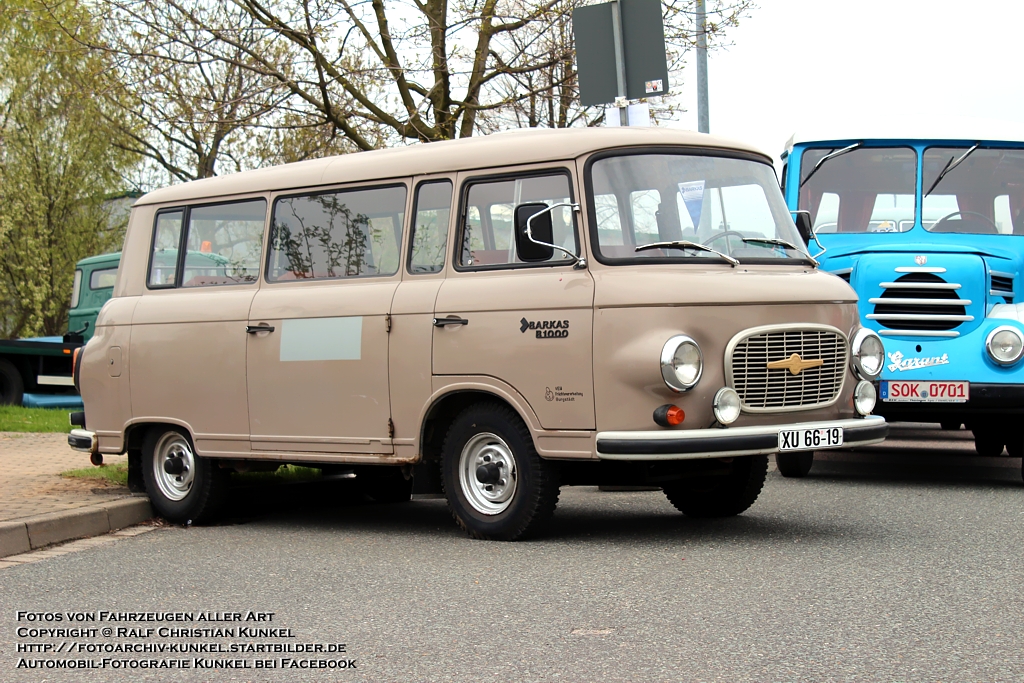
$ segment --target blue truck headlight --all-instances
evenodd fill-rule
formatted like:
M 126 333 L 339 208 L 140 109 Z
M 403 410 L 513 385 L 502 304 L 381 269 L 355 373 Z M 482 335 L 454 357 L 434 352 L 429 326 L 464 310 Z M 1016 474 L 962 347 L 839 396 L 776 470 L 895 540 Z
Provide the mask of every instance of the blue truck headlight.
M 851 355 L 854 372 L 862 379 L 873 380 L 879 376 L 882 370 L 885 356 L 883 344 L 879 336 L 871 330 L 866 328 L 860 328 L 854 335 L 851 347 Z
M 986 349 L 993 361 L 1001 365 L 1011 365 L 1019 361 L 1024 351 L 1024 338 L 1019 330 L 1012 327 L 1005 326 L 996 328 L 990 332 L 986 340 Z

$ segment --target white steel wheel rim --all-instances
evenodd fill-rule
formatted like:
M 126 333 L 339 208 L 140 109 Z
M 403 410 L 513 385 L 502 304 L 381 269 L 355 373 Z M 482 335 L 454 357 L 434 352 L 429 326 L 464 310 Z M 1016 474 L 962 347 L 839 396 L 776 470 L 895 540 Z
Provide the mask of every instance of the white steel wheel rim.
M 500 514 L 510 506 L 516 492 L 518 473 L 514 455 L 504 440 L 492 433 L 482 433 L 474 436 L 465 445 L 460 456 L 459 467 L 459 476 L 461 489 L 471 507 L 481 514 L 490 515 Z M 497 481 L 481 481 L 477 471 L 482 467 L 496 467 L 500 475 Z
M 153 472 L 156 485 L 163 496 L 172 501 L 179 501 L 185 498 L 191 490 L 195 476 L 195 458 L 190 445 L 185 437 L 175 432 L 169 432 L 161 437 L 157 443 L 153 455 Z M 181 463 L 181 473 L 168 472 L 166 468 L 169 462 L 173 462 L 180 457 Z

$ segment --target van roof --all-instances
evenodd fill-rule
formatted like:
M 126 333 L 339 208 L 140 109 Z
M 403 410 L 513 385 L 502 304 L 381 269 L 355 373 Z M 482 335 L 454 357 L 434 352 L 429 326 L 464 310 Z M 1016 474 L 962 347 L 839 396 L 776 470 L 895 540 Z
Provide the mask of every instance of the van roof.
M 668 128 L 595 127 L 568 129 L 532 129 L 342 155 L 265 168 L 175 185 L 153 191 L 140 198 L 136 205 L 182 202 L 202 198 L 303 187 L 420 175 L 503 165 L 515 165 L 574 158 L 587 153 L 607 148 L 660 145 L 675 145 L 742 150 L 770 158 L 755 147 L 720 137 Z

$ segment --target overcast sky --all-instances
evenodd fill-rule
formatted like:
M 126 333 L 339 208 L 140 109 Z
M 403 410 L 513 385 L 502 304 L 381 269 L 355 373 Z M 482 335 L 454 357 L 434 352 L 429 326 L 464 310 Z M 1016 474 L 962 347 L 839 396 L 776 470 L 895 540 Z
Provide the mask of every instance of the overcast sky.
M 865 115 L 878 118 L 888 116 L 949 116 L 1009 120 L 1024 124 L 1024 0 L 978 0 L 956 3 L 945 0 L 759 0 L 761 7 L 728 35 L 734 45 L 711 52 L 709 58 L 710 132 L 737 138 L 756 144 L 776 160 L 790 134 L 812 123 L 817 130 L 822 121 L 853 129 Z M 688 112 L 680 116 L 680 123 L 696 129 L 696 70 L 688 66 L 683 84 L 672 84 Z

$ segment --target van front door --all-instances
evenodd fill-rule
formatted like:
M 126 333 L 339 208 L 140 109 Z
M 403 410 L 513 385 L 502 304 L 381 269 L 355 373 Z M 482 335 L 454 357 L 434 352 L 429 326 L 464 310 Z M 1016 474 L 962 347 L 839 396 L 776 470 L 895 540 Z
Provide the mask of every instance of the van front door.
M 392 454 L 388 368 L 390 306 L 399 282 L 397 274 L 406 200 L 405 185 L 334 191 L 278 198 L 274 204 L 267 280 L 254 300 L 249 316 L 247 358 L 250 433 L 253 451 L 308 452 L 383 455 Z
M 569 172 L 548 170 L 527 175 L 470 179 L 463 186 L 455 266 L 441 286 L 435 306 L 435 324 L 433 342 L 433 374 L 491 376 L 510 385 L 527 399 L 545 430 L 586 430 L 595 428 L 592 364 L 592 341 L 594 282 L 587 269 L 574 270 L 572 258 L 556 250 L 547 261 L 524 263 L 517 254 L 513 226 L 516 205 L 541 202 L 549 205 L 574 201 Z M 580 254 L 575 212 L 565 206 L 552 211 L 553 243 Z

